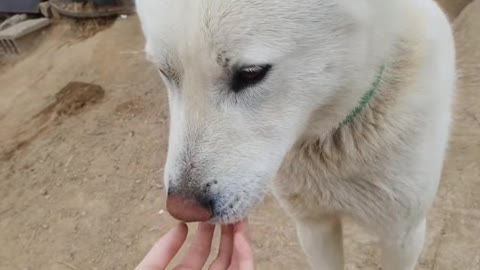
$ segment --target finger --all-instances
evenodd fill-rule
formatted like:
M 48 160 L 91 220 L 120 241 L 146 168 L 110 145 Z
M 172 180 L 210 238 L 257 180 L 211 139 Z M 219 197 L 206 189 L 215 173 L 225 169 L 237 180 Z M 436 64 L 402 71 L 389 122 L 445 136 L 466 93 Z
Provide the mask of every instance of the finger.
M 202 269 L 204 265 L 208 258 L 211 251 L 211 245 L 214 232 L 215 226 L 210 224 L 204 223 L 199 223 L 196 235 L 183 261 L 178 268 L 198 269 Z
M 233 225 L 226 225 L 222 226 L 221 235 L 221 239 L 218 256 L 212 264 L 209 270 L 224 270 L 228 268 L 231 263 L 232 256 L 233 252 L 233 234 L 234 230 Z
M 254 260 L 250 242 L 248 234 L 248 222 L 243 222 L 236 225 L 234 231 L 234 248 L 231 269 L 246 270 L 254 270 Z
M 184 224 L 178 224 L 175 228 L 171 230 L 160 239 L 156 243 L 136 269 L 139 270 L 163 270 L 167 267 L 170 262 L 180 249 L 186 239 L 188 232 L 188 227 Z

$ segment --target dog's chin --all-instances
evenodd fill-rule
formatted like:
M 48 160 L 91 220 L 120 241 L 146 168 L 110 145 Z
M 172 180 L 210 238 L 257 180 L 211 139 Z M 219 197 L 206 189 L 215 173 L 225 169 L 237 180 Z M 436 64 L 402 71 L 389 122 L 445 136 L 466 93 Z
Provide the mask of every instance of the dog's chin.
M 218 204 L 214 205 L 213 210 L 213 217 L 209 221 L 209 223 L 223 225 L 235 224 L 244 220 L 250 215 L 253 211 L 263 200 L 267 192 L 258 192 L 249 194 L 245 191 L 240 191 L 233 194 L 224 194 L 223 199 L 217 200 Z
M 225 215 L 221 216 L 214 216 L 209 222 L 209 223 L 217 225 L 228 225 L 235 224 L 244 220 L 248 217 L 248 213 L 244 213 L 246 214 Z
M 259 202 L 255 203 L 253 203 L 246 206 L 235 208 L 228 209 L 228 211 L 222 211 L 222 213 L 214 213 L 214 216 L 210 219 L 209 223 L 213 224 L 224 225 L 236 224 L 237 223 L 247 219 L 247 218 Z

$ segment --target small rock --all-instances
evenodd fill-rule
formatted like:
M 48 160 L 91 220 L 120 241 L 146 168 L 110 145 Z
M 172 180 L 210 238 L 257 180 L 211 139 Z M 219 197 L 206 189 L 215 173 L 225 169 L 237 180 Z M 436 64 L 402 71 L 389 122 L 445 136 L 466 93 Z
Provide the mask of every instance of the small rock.
M 47 196 L 49 193 L 47 189 L 43 189 L 41 192 L 42 197 L 43 196 Z
M 156 187 L 161 190 L 165 189 L 164 188 L 164 185 L 163 184 L 155 183 L 155 187 Z
M 44 229 L 48 229 L 49 227 L 49 225 L 47 224 L 42 224 L 42 228 Z
M 140 184 L 141 182 L 141 180 L 136 180 L 135 182 L 136 184 Z
M 135 132 L 133 131 L 132 130 L 129 134 L 130 137 L 134 137 L 135 136 Z
M 122 19 L 126 19 L 129 17 L 127 15 L 123 14 L 120 16 Z
M 165 212 L 163 209 L 158 212 L 159 215 L 163 215 Z
M 83 211 L 79 214 L 83 217 L 86 216 L 87 212 L 85 211 Z

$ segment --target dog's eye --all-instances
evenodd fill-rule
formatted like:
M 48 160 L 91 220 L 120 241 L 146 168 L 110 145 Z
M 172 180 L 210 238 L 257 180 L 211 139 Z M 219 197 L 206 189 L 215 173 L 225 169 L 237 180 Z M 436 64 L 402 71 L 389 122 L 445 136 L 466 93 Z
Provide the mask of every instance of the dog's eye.
M 261 65 L 257 66 L 251 66 L 240 69 L 235 72 L 231 83 L 231 87 L 234 92 L 239 92 L 244 89 L 252 86 L 262 81 L 266 76 L 271 69 L 272 65 Z
M 167 79 L 168 77 L 165 71 L 159 68 L 158 69 L 158 70 L 163 77 L 164 75 Z
M 164 81 L 166 81 L 170 83 L 174 83 L 178 82 L 176 80 L 175 73 L 173 73 L 168 69 L 161 69 L 159 68 L 158 70 L 160 74 Z

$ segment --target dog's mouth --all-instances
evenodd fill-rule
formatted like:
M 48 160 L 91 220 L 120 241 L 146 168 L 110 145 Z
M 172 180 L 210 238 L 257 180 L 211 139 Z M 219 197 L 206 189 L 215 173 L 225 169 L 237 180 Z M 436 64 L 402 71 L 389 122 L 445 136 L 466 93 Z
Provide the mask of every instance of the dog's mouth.
M 238 223 L 239 222 L 245 219 L 248 215 L 249 214 L 240 215 L 242 214 L 235 213 L 234 214 L 218 215 L 213 216 L 208 222 L 208 223 L 215 224 L 225 225 Z
M 244 201 L 243 202 L 240 196 L 235 196 L 230 199 L 224 202 L 213 202 L 212 208 L 213 212 L 212 218 L 208 221 L 211 223 L 218 224 L 230 224 L 238 222 L 246 218 L 250 211 L 247 208 Z

